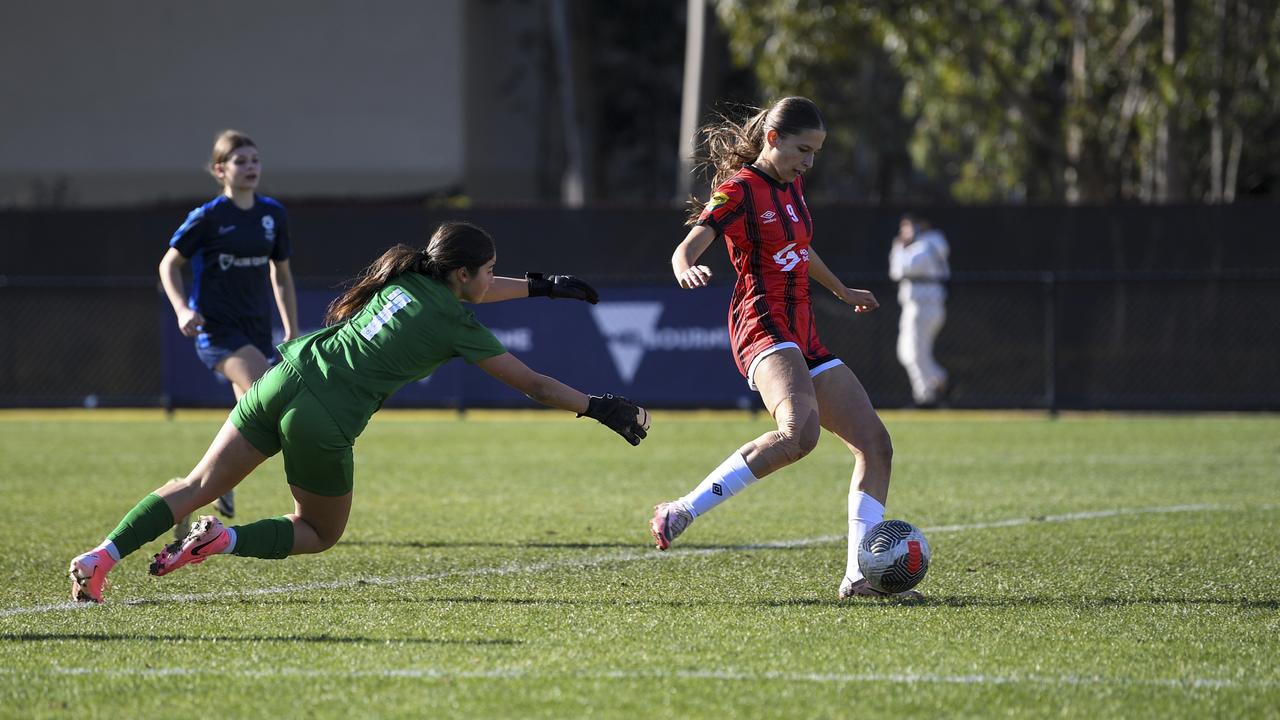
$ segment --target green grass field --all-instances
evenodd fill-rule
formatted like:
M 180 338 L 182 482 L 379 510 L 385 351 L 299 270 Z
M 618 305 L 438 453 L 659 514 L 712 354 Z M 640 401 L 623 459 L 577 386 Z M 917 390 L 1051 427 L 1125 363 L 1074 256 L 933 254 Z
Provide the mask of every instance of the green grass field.
M 276 562 L 224 557 L 157 580 L 145 569 L 160 540 L 116 566 L 104 606 L 78 607 L 68 603 L 67 561 L 100 540 L 137 499 L 198 460 L 222 415 L 97 412 L 0 414 L 0 717 L 799 717 L 911 716 L 1278 717 L 1280 701 L 1280 416 L 1068 416 L 886 413 L 897 451 L 889 512 L 926 528 L 934 553 L 921 606 L 834 600 L 844 564 L 849 455 L 828 435 L 813 454 L 697 521 L 668 554 L 652 550 L 645 525 L 653 503 L 682 494 L 738 444 L 770 427 L 764 417 L 657 412 L 649 441 L 634 449 L 595 423 L 552 413 L 441 415 L 389 412 L 376 417 L 357 447 L 356 505 L 344 540 L 328 553 Z M 278 457 L 242 483 L 238 498 L 242 521 L 292 509 Z

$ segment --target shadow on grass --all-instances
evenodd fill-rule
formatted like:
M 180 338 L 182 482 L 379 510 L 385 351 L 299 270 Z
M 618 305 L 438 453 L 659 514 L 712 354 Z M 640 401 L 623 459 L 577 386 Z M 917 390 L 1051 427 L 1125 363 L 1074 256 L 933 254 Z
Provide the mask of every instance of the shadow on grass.
M 649 608 L 658 607 L 682 609 L 738 607 L 743 608 L 822 607 L 859 606 L 863 607 L 920 605 L 930 602 L 911 601 L 875 600 L 855 602 L 827 599 L 806 598 L 797 599 L 681 600 L 655 600 L 636 598 L 571 599 L 567 598 L 516 598 L 477 596 L 454 596 L 426 597 L 419 595 L 380 598 L 374 601 L 366 597 L 339 598 L 335 597 L 289 597 L 241 599 L 219 599 L 202 602 L 207 605 L 214 604 L 242 605 L 247 602 L 276 605 L 328 606 L 353 605 L 439 605 L 443 604 L 515 606 L 557 608 L 562 607 L 626 607 Z
M 501 548 L 514 549 L 532 548 L 541 549 L 592 549 L 607 548 L 643 550 L 655 550 L 652 542 L 504 542 L 485 541 L 457 542 L 439 541 L 343 540 L 334 548 L 353 547 L 428 549 Z M 793 545 L 777 544 L 713 544 L 681 543 L 676 549 L 692 551 L 790 551 L 811 549 L 817 544 L 797 544 Z
M 125 641 L 168 642 L 268 643 L 301 643 L 369 645 L 406 644 L 487 646 L 508 646 L 521 645 L 525 641 L 506 639 L 456 639 L 408 638 L 380 638 L 324 635 L 300 636 L 177 635 L 173 636 L 119 633 L 0 633 L 0 642 L 86 641 L 93 642 L 118 642 Z
M 580 549 L 621 548 L 633 548 L 642 547 L 632 543 L 614 542 L 610 543 L 570 542 L 483 542 L 404 541 L 361 540 L 343 541 L 336 547 L 363 547 L 386 548 L 428 549 L 497 548 L 508 548 L 512 549 L 529 548 Z
M 922 600 L 863 599 L 850 601 L 832 598 L 720 599 L 675 599 L 655 600 L 640 598 L 515 598 L 472 595 L 431 597 L 416 594 L 371 600 L 367 597 L 281 597 L 269 599 L 255 598 L 249 601 L 243 599 L 209 600 L 206 604 L 223 603 L 240 605 L 249 602 L 277 605 L 390 605 L 394 604 L 427 605 L 451 604 L 540 607 L 640 607 L 693 608 L 740 607 L 773 608 L 829 607 L 838 608 L 883 608 L 906 607 L 941 608 L 1044 608 L 1067 607 L 1085 609 L 1155 606 L 1188 606 L 1207 605 L 1262 610 L 1280 610 L 1280 600 L 1246 600 L 1226 598 L 1013 597 L 999 598 L 968 596 L 928 596 Z

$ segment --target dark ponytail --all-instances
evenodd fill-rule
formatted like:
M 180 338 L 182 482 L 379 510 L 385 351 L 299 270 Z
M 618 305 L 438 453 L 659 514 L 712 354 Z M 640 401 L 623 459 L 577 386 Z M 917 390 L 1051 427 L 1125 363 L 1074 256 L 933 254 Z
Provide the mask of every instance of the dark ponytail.
M 814 129 L 825 129 L 825 123 L 815 103 L 804 97 L 793 96 L 782 98 L 766 109 L 748 108 L 756 113 L 740 124 L 721 114 L 717 121 L 700 128 L 699 132 L 703 137 L 704 154 L 699 167 L 714 169 L 712 188 L 718 187 L 738 172 L 743 166 L 756 160 L 764 148 L 765 138 L 768 129 L 775 129 L 783 138 Z M 693 197 L 690 202 L 690 214 L 685 224 L 692 225 L 698 220 L 703 208 L 702 203 Z
M 392 247 L 366 268 L 350 283 L 350 287 L 329 305 L 324 318 L 324 325 L 332 325 L 346 320 L 360 311 L 368 301 L 397 276 L 410 271 L 418 272 L 441 282 L 447 282 L 448 275 L 455 269 L 464 268 L 474 274 L 495 256 L 495 248 L 492 238 L 480 227 L 464 222 L 448 222 L 441 225 L 433 234 L 426 249 L 418 249 L 402 244 Z
M 394 277 L 411 270 L 418 270 L 423 262 L 423 252 L 404 244 L 398 244 L 388 250 L 360 273 L 354 280 L 350 281 L 350 287 L 328 305 L 323 321 L 326 326 L 344 321 L 356 313 Z

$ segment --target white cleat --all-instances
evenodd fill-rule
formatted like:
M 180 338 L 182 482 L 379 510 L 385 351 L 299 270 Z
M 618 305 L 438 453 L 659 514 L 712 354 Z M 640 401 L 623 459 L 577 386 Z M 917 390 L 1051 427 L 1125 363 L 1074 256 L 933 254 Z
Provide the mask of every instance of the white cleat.
M 230 490 L 218 498 L 214 503 L 214 509 L 228 519 L 233 519 L 235 516 L 235 505 L 234 490 Z
M 838 598 L 842 600 L 865 597 L 910 602 L 919 602 L 925 599 L 922 593 L 915 590 L 909 590 L 897 593 L 889 593 L 876 589 L 870 585 L 869 581 L 864 578 L 854 581 L 845 575 L 838 592 Z

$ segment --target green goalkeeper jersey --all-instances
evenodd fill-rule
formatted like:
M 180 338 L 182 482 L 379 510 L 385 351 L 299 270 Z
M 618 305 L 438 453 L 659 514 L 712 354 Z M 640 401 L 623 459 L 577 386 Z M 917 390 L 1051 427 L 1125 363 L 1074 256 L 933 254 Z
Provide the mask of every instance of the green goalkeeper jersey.
M 504 346 L 444 284 L 416 272 L 407 272 L 394 278 L 356 314 L 347 320 L 280 345 L 281 356 L 298 371 L 309 389 L 353 442 L 385 400 L 403 385 L 430 376 L 442 363 L 459 356 L 472 363 L 506 353 Z

